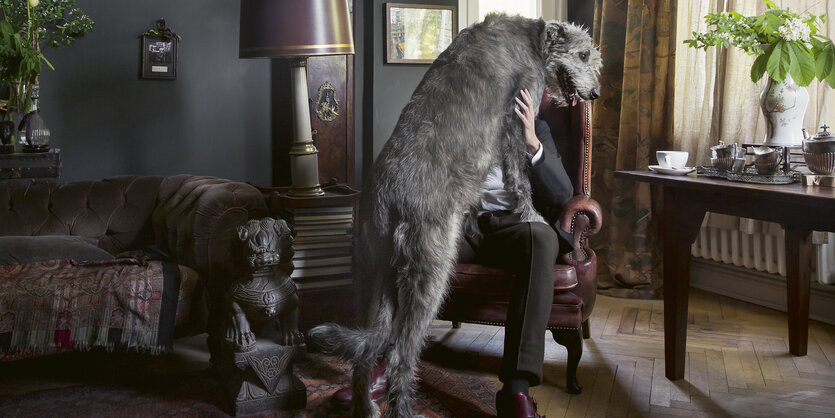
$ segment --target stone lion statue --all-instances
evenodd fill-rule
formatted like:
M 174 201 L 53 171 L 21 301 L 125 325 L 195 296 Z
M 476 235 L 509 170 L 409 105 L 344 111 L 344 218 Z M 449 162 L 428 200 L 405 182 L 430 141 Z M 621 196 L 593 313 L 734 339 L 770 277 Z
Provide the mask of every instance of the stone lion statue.
M 283 345 L 300 345 L 304 340 L 302 333 L 298 329 L 298 300 L 296 284 L 289 278 L 292 273 L 293 241 L 294 233 L 283 219 L 264 218 L 259 220 L 250 220 L 243 226 L 237 227 L 239 241 L 235 254 L 238 276 L 234 279 L 226 298 L 228 313 L 228 323 L 226 329 L 226 340 L 234 345 L 237 350 L 242 352 L 254 350 L 257 338 L 273 338 L 276 343 Z

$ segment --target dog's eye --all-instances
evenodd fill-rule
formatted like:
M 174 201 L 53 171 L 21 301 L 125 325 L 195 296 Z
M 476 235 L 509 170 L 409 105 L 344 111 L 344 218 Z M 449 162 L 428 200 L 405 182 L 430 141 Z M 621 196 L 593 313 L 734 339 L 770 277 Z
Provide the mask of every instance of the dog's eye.
M 589 52 L 587 51 L 583 51 L 578 54 L 580 59 L 584 62 L 586 62 L 587 61 L 589 56 Z

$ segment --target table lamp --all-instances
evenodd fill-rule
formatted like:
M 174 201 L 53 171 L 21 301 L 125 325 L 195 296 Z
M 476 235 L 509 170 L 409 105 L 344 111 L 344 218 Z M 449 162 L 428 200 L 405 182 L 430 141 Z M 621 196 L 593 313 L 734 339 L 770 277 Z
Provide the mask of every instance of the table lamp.
M 288 58 L 291 67 L 294 123 L 294 141 L 290 151 L 292 185 L 290 194 L 294 196 L 316 196 L 324 194 L 319 182 L 317 148 L 313 145 L 307 83 L 307 58 L 311 56 L 355 54 L 347 0 L 241 0 L 239 58 Z

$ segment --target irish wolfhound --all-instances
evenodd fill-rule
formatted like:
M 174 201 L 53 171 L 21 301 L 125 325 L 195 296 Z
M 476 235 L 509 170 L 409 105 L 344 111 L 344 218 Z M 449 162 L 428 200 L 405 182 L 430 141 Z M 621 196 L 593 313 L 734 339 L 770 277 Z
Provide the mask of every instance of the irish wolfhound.
M 466 213 L 477 205 L 482 186 L 491 167 L 501 160 L 505 189 L 516 193 L 518 205 L 515 210 L 526 221 L 545 222 L 532 206 L 522 123 L 514 113 L 515 99 L 524 87 L 535 93 L 549 89 L 558 105 L 597 98 L 599 86 L 597 78 L 602 59 L 585 30 L 572 24 L 491 14 L 482 22 L 463 30 L 431 65 L 402 112 L 394 130 L 374 164 L 364 187 L 357 232 L 355 284 L 360 292 L 361 328 L 351 329 L 334 324 L 325 324 L 311 330 L 308 337 L 325 352 L 339 355 L 353 362 L 353 416 L 377 416 L 380 412 L 369 396 L 370 373 L 379 360 L 385 361 L 389 386 L 387 416 L 410 417 L 414 376 L 428 326 L 433 320 L 446 294 Z M 533 94 L 538 108 L 541 95 Z

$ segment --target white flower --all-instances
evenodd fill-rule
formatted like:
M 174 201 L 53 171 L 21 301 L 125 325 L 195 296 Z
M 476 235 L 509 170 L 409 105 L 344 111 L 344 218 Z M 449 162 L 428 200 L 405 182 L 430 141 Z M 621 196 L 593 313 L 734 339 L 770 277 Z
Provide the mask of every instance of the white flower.
M 39 2 L 39 0 L 28 0 L 28 3 L 30 7 L 34 8 L 38 6 Z
M 810 27 L 801 21 L 803 20 L 797 18 L 786 19 L 786 22 L 779 28 L 778 32 L 782 38 L 788 41 L 802 41 L 808 43 L 810 40 Z

